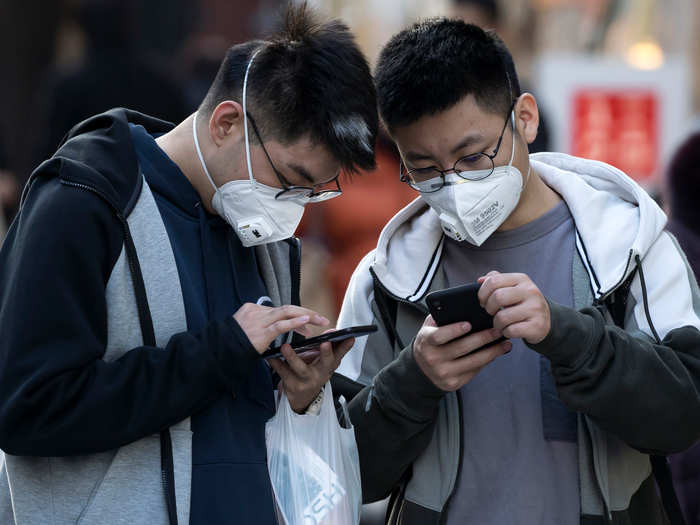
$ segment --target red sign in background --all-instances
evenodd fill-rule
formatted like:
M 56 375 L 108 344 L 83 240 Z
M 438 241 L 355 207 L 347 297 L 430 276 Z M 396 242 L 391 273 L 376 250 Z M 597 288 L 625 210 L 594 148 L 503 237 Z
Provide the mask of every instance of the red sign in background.
M 590 89 L 577 91 L 573 98 L 573 126 L 571 151 L 573 155 L 602 161 L 613 165 L 639 181 L 645 181 L 653 175 L 657 167 L 659 159 L 659 138 L 658 127 L 659 103 L 657 95 L 654 91 Z

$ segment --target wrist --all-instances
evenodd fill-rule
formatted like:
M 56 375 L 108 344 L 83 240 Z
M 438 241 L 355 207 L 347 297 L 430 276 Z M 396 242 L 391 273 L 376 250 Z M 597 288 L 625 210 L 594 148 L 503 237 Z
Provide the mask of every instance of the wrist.
M 304 412 L 305 414 L 318 415 L 320 412 L 324 396 L 324 389 L 322 388 L 312 402 L 306 408 Z

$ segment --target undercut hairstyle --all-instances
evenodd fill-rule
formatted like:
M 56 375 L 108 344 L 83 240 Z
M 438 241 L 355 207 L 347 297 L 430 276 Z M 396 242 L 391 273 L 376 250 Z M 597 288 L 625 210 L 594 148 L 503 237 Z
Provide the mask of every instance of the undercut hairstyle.
M 462 21 L 442 18 L 434 18 L 417 23 L 393 36 L 382 50 L 376 67 L 375 78 L 380 115 L 389 131 L 415 122 L 424 116 L 436 114 L 448 109 L 469 95 L 473 95 L 479 107 L 488 112 L 505 116 L 513 103 L 520 95 L 520 87 L 512 57 L 502 40 L 494 33 Z
M 198 111 L 208 117 L 222 101 L 235 100 L 242 104 L 242 90 L 246 69 L 251 58 L 257 51 L 249 73 L 246 96 L 247 110 L 253 117 L 264 140 L 273 139 L 287 146 L 305 136 L 309 136 L 313 143 L 324 145 L 347 173 L 375 169 L 374 151 L 378 127 L 376 94 L 369 66 L 348 27 L 338 20 L 319 22 L 312 10 L 304 2 L 297 5 L 290 4 L 287 8 L 282 27 L 268 39 L 235 45 L 229 49 L 209 90 Z M 249 138 L 254 141 L 255 134 L 249 131 Z

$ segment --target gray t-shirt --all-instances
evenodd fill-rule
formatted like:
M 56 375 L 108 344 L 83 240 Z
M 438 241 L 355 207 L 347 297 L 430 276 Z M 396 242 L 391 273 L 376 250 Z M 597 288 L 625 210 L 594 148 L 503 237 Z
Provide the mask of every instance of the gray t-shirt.
M 496 359 L 461 389 L 463 424 L 463 459 L 457 486 L 448 508 L 448 525 L 503 525 L 578 525 L 580 521 L 579 483 L 576 435 L 576 415 L 568 410 L 557 397 L 549 362 L 517 339 L 510 353 Z M 562 202 L 533 222 L 513 230 L 495 233 L 480 247 L 446 239 L 443 263 L 448 285 L 454 286 L 474 281 L 491 270 L 507 273 L 526 273 L 546 297 L 562 305 L 573 306 L 572 265 L 575 247 L 575 228 L 568 207 Z

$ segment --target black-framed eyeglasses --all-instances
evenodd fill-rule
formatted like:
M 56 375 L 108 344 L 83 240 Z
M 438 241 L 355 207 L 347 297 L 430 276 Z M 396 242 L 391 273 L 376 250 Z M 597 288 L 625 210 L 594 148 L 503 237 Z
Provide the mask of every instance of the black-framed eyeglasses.
M 294 185 L 290 184 L 280 172 L 276 168 L 262 140 L 261 135 L 254 120 L 248 112 L 247 117 L 251 124 L 254 132 L 278 180 L 282 187 L 281 191 L 275 195 L 275 199 L 284 200 L 304 199 L 310 202 L 321 202 L 339 196 L 342 192 L 339 183 L 340 172 L 327 181 L 310 187 Z M 316 191 L 316 187 L 331 185 L 335 183 L 335 188 L 327 189 Z
M 480 152 L 462 157 L 455 162 L 452 168 L 443 170 L 433 166 L 405 171 L 403 160 L 400 161 L 400 180 L 407 183 L 414 189 L 422 193 L 431 193 L 439 190 L 446 185 L 445 177 L 447 173 L 453 172 L 463 179 L 473 181 L 483 180 L 492 174 L 495 168 L 494 160 L 498 153 L 515 104 L 515 100 L 511 106 L 494 150 L 491 154 Z

